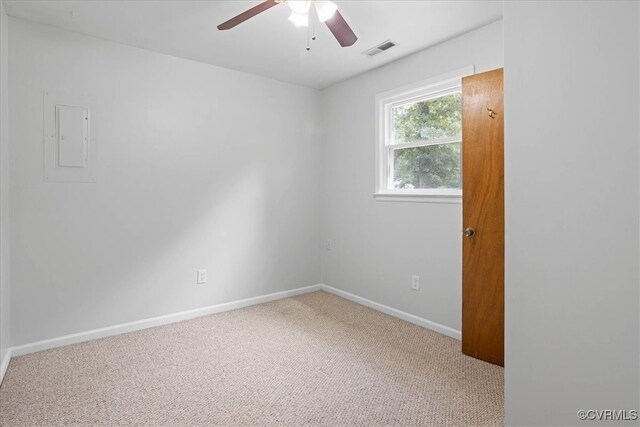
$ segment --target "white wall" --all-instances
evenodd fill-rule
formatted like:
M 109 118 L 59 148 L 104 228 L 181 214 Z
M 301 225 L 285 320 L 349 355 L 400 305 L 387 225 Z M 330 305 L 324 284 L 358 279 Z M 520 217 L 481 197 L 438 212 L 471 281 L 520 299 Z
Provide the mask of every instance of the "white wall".
M 10 303 L 9 274 L 9 190 L 9 153 L 8 130 L 8 28 L 7 17 L 4 10 L 4 4 L 0 1 L 0 370 L 10 345 L 10 314 L 9 307 Z M 2 375 L 0 371 L 0 382 Z
M 320 217 L 320 141 L 316 121 L 319 111 L 319 93 L 313 90 L 173 57 L 9 18 L 10 44 L 9 48 L 11 144 L 12 345 L 19 345 L 57 336 L 318 283 L 320 279 L 319 231 Z M 84 91 L 97 98 L 99 175 L 97 184 L 46 184 L 43 180 L 43 91 Z M 196 286 L 196 269 L 209 269 L 209 284 Z
M 375 126 L 375 94 L 472 65 L 480 72 L 502 67 L 503 56 L 502 23 L 497 22 L 472 32 L 331 87 L 323 91 L 326 134 L 324 192 L 324 238 L 332 240 L 333 250 L 323 250 L 323 282 L 335 287 L 458 330 L 461 326 L 461 204 L 383 202 L 374 200 Z M 411 274 L 420 275 L 422 292 L 413 291 L 409 286 Z
M 603 425 L 598 421 L 579 422 L 575 412 L 581 409 L 639 409 L 639 215 L 639 15 L 637 2 L 506 2 L 504 7 L 506 134 L 505 159 L 506 201 L 506 425 Z

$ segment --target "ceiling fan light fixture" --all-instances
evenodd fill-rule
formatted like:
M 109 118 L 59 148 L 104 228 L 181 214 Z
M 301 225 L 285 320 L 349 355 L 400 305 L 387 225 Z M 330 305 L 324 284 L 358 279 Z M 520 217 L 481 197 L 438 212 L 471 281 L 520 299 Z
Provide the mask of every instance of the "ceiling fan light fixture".
M 317 15 L 320 22 L 324 22 L 331 18 L 334 15 L 338 8 L 336 4 L 330 1 L 324 0 L 315 0 L 314 4 Z
M 302 26 L 307 27 L 309 22 L 309 17 L 308 13 L 300 13 L 292 12 L 288 19 L 292 22 L 297 26 Z
M 338 42 L 341 47 L 348 47 L 353 45 L 358 39 L 333 2 L 325 0 L 263 0 L 262 2 L 217 26 L 218 30 L 222 31 L 231 29 L 244 22 L 269 9 L 286 1 L 292 12 L 288 19 L 297 26 L 309 26 L 309 20 L 318 18 L 318 20 L 324 23 Z M 312 35 L 312 31 L 307 31 L 307 38 L 315 39 L 315 28 Z M 307 50 L 310 49 L 307 43 Z
M 309 10 L 311 5 L 311 1 L 305 0 L 288 0 L 287 3 L 292 11 L 293 13 L 300 14 L 307 14 Z

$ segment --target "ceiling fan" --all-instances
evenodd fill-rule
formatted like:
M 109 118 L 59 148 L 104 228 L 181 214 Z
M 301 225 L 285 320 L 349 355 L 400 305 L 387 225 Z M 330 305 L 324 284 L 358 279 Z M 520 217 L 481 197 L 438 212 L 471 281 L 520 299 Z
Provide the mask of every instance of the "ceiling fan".
M 228 30 L 249 19 L 281 3 L 287 2 L 292 12 L 289 18 L 296 26 L 308 26 L 310 15 L 315 14 L 320 22 L 324 22 L 342 47 L 347 47 L 352 45 L 357 41 L 357 37 L 340 13 L 338 12 L 337 7 L 333 2 L 324 0 L 267 0 L 217 26 L 218 30 Z

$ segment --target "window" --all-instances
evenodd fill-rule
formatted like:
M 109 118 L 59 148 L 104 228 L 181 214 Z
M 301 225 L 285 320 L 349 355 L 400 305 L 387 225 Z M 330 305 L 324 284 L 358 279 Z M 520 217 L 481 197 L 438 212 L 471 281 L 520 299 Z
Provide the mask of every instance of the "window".
M 376 198 L 382 200 L 440 201 L 459 202 L 461 195 L 461 166 L 462 110 L 461 82 L 462 76 L 472 74 L 473 67 L 408 87 L 380 94 L 376 98 L 378 143 Z

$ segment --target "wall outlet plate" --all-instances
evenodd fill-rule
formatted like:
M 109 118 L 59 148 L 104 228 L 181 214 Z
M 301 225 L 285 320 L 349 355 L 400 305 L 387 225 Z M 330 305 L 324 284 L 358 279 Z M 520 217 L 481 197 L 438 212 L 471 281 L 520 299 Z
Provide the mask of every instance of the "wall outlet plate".
M 197 273 L 197 284 L 203 284 L 207 283 L 207 270 L 198 270 Z
M 411 287 L 413 290 L 420 291 L 420 277 L 417 275 L 412 275 L 411 278 Z

